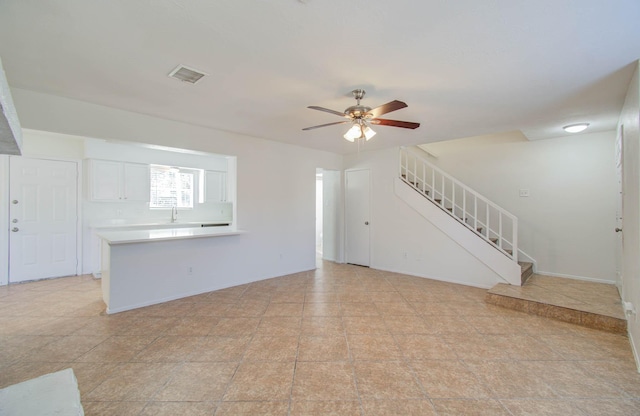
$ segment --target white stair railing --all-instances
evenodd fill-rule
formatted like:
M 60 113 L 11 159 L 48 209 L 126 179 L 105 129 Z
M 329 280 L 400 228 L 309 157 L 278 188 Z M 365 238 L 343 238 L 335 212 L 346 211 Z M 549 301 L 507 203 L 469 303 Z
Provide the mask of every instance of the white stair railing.
M 406 183 L 442 209 L 463 225 L 513 260 L 517 262 L 518 249 L 517 242 L 518 220 L 515 216 L 435 166 L 413 150 L 405 147 L 400 147 L 399 177 Z

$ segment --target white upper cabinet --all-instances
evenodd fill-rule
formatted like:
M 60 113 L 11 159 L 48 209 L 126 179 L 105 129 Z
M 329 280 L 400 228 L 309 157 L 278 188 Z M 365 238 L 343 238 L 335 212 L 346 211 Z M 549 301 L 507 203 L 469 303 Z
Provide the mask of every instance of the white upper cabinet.
M 97 201 L 149 201 L 150 193 L 150 187 L 149 166 L 144 164 L 99 160 L 90 160 L 91 185 L 90 194 L 92 200 Z
M 226 185 L 226 172 L 218 171 L 214 171 L 206 170 L 205 181 L 205 202 L 226 202 L 227 198 Z

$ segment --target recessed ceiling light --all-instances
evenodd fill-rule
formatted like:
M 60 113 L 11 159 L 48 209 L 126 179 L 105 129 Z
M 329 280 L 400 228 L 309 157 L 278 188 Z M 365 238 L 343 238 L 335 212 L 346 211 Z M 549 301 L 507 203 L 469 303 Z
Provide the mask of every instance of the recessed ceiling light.
M 175 78 L 181 81 L 190 83 L 194 84 L 197 82 L 207 74 L 201 71 L 182 65 L 177 66 L 169 75 L 169 77 Z
M 563 128 L 566 132 L 573 133 L 578 133 L 583 131 L 588 128 L 589 124 L 590 123 L 576 123 L 578 124 L 573 124 L 565 126 Z

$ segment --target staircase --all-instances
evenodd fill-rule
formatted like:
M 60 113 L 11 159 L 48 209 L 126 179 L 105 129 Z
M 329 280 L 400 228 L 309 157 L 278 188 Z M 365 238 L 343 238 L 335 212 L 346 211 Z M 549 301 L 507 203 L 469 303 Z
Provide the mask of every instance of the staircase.
M 488 291 L 485 299 L 487 303 L 593 328 L 621 334 L 626 333 L 626 320 L 620 304 L 620 298 L 615 286 L 539 275 L 534 274 L 533 263 L 518 260 L 517 232 L 518 226 L 516 217 L 430 163 L 417 151 L 410 148 L 400 148 L 399 176 L 396 182 L 396 194 L 451 238 L 492 269 L 509 284 L 499 283 Z M 470 233 L 479 238 L 470 238 Z
M 517 239 L 517 218 L 506 210 L 486 198 L 477 192 L 430 163 L 416 151 L 402 146 L 400 150 L 400 178 L 425 198 L 443 210 L 471 231 L 514 261 L 518 262 Z

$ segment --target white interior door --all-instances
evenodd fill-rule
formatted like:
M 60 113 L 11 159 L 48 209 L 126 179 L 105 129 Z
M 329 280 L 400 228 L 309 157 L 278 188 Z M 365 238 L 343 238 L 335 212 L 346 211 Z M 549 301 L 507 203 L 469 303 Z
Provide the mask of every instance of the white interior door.
M 45 160 L 20 157 L 10 157 L 9 216 L 10 221 L 9 256 L 9 281 L 14 282 L 72 275 L 77 274 L 77 166 L 75 162 Z
M 346 230 L 346 262 L 357 265 L 370 266 L 370 187 L 369 170 L 355 170 L 346 172 L 346 216 L 345 220 Z

